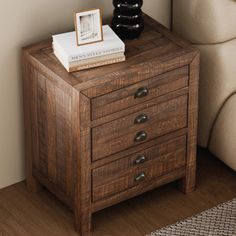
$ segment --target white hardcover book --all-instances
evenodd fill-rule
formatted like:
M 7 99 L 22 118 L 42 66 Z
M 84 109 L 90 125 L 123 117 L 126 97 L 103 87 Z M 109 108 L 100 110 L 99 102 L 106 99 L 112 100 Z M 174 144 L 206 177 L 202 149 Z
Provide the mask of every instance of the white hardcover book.
M 105 39 L 101 42 L 90 44 L 79 46 L 77 46 L 76 39 L 76 31 L 52 36 L 53 38 L 53 45 L 54 49 L 62 55 L 65 61 L 71 62 L 74 61 L 78 61 L 101 56 L 106 55 L 123 52 L 125 51 L 125 45 L 121 40 L 115 33 L 108 25 L 104 25 L 106 26 L 103 26 L 103 39 Z

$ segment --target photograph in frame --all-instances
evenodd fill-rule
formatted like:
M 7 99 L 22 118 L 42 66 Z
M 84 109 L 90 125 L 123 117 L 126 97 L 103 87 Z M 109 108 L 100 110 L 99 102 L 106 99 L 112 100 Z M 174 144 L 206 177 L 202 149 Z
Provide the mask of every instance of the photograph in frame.
M 96 9 L 92 10 L 75 13 L 75 24 L 77 41 L 77 45 L 79 46 L 92 43 L 103 41 L 102 22 L 101 12 L 100 9 Z

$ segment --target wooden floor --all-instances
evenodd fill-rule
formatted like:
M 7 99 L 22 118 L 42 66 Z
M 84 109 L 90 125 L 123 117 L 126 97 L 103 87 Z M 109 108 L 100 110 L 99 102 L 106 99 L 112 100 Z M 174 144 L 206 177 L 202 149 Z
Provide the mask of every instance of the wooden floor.
M 161 227 L 174 223 L 178 221 L 236 197 L 236 174 L 234 172 L 204 150 L 199 150 L 198 155 L 198 166 L 197 189 L 193 194 L 185 195 L 177 191 L 176 184 L 170 184 L 125 202 L 96 213 L 93 218 L 93 236 L 143 236 Z M 13 186 L 0 190 L 0 236 L 71 236 L 78 235 L 74 232 L 73 223 L 73 216 L 71 212 L 48 192 L 45 190 L 38 194 L 31 194 L 26 191 L 25 183 L 20 183 Z

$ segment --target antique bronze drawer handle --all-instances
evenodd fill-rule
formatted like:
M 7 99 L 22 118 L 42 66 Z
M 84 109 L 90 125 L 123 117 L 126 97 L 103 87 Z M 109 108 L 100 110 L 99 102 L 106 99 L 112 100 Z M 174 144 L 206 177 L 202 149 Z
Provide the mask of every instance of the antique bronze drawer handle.
M 146 140 L 147 138 L 147 133 L 145 131 L 141 131 L 137 133 L 134 139 L 135 142 L 141 142 Z
M 143 171 L 142 173 L 138 174 L 135 178 L 135 182 L 139 182 L 145 179 L 146 175 Z
M 142 87 L 138 89 L 134 96 L 135 100 L 137 98 L 141 98 L 147 96 L 149 93 L 148 88 Z
M 146 114 L 142 114 L 138 116 L 137 116 L 134 121 L 135 124 L 140 124 L 144 123 L 148 121 L 148 116 Z
M 139 165 L 144 163 L 146 160 L 146 156 L 144 155 L 140 155 L 142 156 L 138 156 L 136 160 L 134 162 L 135 165 Z

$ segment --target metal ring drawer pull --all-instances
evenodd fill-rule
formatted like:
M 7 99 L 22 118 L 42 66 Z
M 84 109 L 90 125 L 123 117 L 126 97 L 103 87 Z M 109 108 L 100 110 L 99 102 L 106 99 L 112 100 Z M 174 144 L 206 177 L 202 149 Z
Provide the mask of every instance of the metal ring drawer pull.
M 144 123 L 148 121 L 148 116 L 146 114 L 142 114 L 138 116 L 137 116 L 134 121 L 135 124 L 140 124 Z
M 147 138 L 147 133 L 145 131 L 141 131 L 137 133 L 134 139 L 135 142 L 141 142 L 146 140 Z
M 138 89 L 134 96 L 135 100 L 137 98 L 141 98 L 147 96 L 149 93 L 148 88 L 142 87 Z
M 146 176 L 147 175 L 143 172 L 139 174 L 135 177 L 135 182 L 139 182 L 144 180 Z
M 136 160 L 134 162 L 135 165 L 139 165 L 144 163 L 146 160 L 147 159 L 145 155 L 140 155 L 142 156 L 138 156 Z

